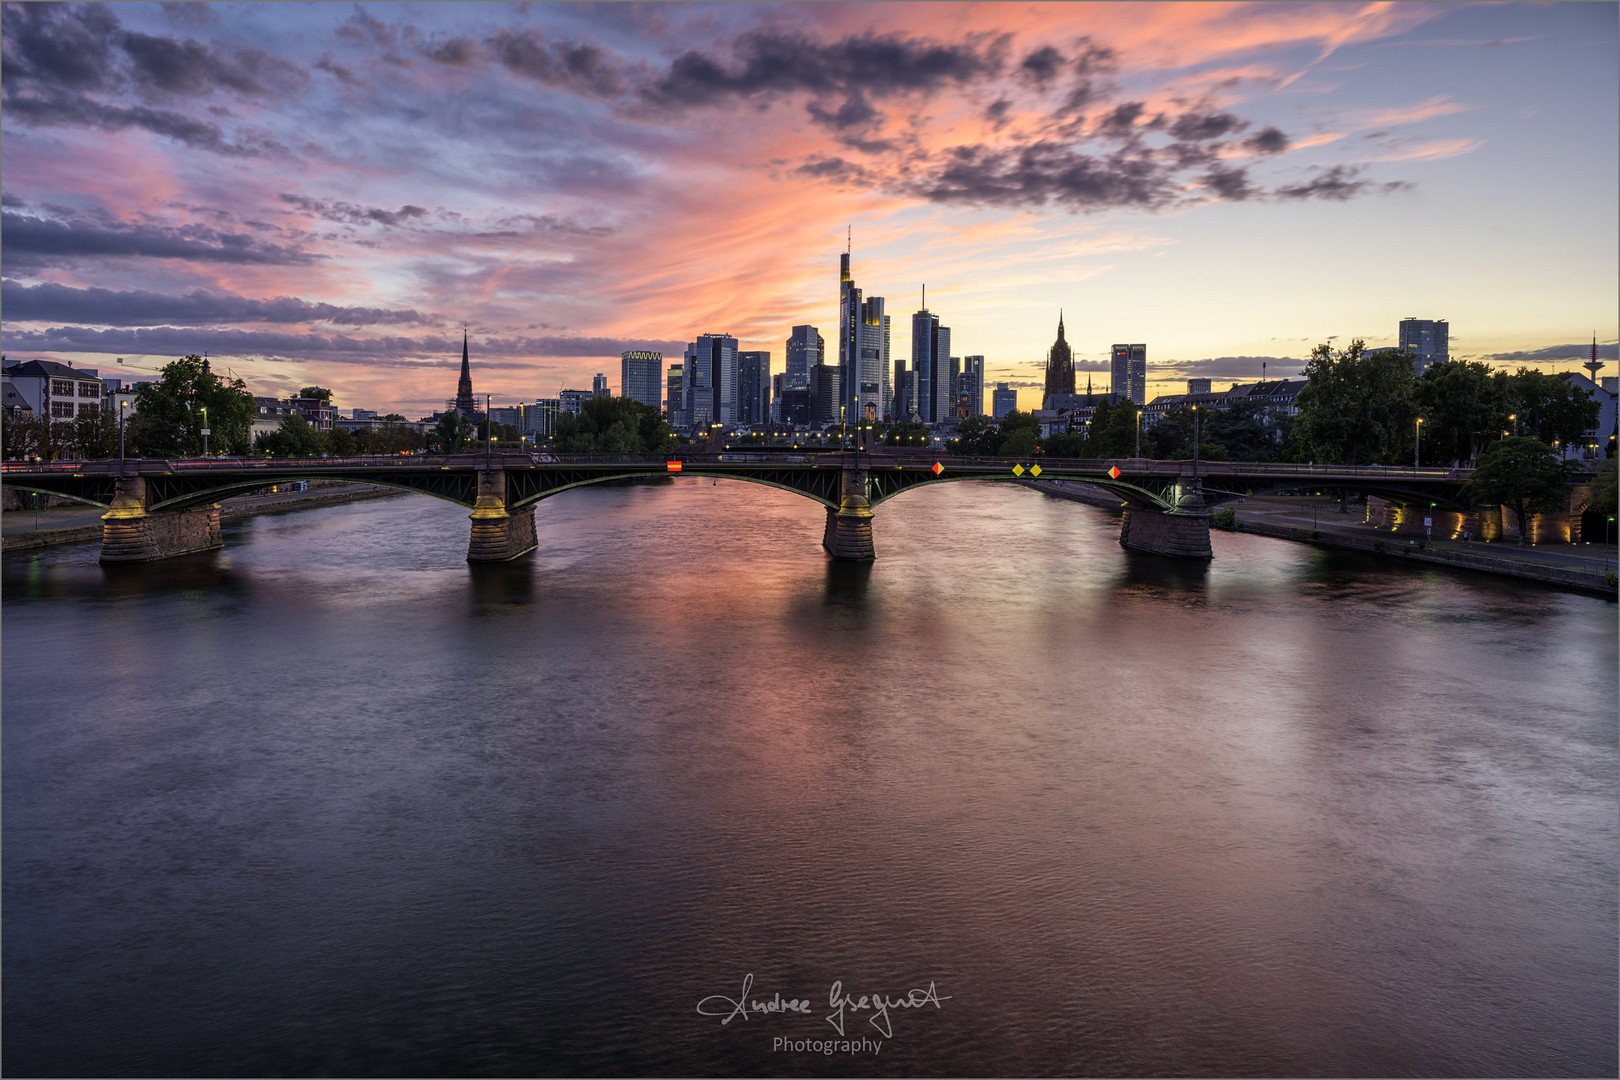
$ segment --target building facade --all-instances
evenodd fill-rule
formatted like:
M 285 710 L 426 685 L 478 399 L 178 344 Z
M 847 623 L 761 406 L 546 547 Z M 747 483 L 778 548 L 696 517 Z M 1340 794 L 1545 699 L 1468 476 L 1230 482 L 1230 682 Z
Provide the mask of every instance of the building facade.
M 963 357 L 958 384 L 958 411 L 961 416 L 984 416 L 983 392 L 984 388 L 983 372 L 984 368 L 984 358 L 981 354 Z
M 938 316 L 924 308 L 914 313 L 912 320 L 912 369 L 915 379 L 915 393 L 914 412 L 926 423 L 936 423 L 949 418 L 954 412 L 950 370 L 950 328 L 940 325 Z
M 825 342 L 818 329 L 811 325 L 794 326 L 786 344 L 785 390 L 809 390 L 810 368 L 825 362 Z
M 1146 371 L 1145 344 L 1113 344 L 1111 351 L 1111 392 L 1122 400 L 1128 399 L 1140 407 L 1146 403 Z
M 1043 394 L 1043 408 L 1045 400 L 1056 394 L 1072 394 L 1076 392 L 1072 350 L 1066 341 L 1063 317 L 1060 312 L 1060 317 L 1056 340 L 1053 347 L 1049 350 L 1045 370 L 1045 382 Z
M 705 334 L 687 346 L 684 364 L 684 392 L 686 421 L 689 426 L 730 425 L 736 423 L 739 386 L 737 359 L 737 340 L 729 334 Z
M 580 415 L 583 410 L 584 402 L 596 396 L 594 392 L 580 389 L 563 389 L 559 393 L 560 408 L 562 412 L 574 415 Z
M 992 396 L 992 418 L 998 421 L 1017 408 L 1017 391 L 1004 382 L 996 383 Z
M 3 377 L 36 417 L 48 418 L 54 421 L 71 420 L 83 412 L 98 411 L 102 406 L 104 386 L 95 369 L 79 369 L 54 361 L 33 360 L 8 363 L 4 366 Z
M 621 395 L 656 409 L 662 408 L 663 357 L 661 352 L 632 350 L 621 353 Z
M 770 351 L 747 350 L 737 352 L 739 391 L 737 421 L 742 424 L 757 425 L 769 422 L 771 393 Z
M 1409 317 L 1399 323 L 1399 349 L 1413 355 L 1415 372 L 1421 375 L 1429 366 L 1449 361 L 1449 326 L 1447 320 L 1425 320 Z
M 672 427 L 680 428 L 687 424 L 684 403 L 684 363 L 669 365 L 667 370 L 665 408 L 668 421 Z

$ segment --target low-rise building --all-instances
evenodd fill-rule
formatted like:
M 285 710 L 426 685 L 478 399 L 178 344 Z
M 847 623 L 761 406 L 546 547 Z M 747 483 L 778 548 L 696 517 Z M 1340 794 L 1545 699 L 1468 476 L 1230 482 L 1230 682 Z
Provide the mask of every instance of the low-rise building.
M 94 369 L 75 369 L 71 365 L 53 361 L 31 360 L 4 364 L 2 375 L 35 416 L 71 421 L 81 412 L 98 411 L 102 408 L 104 393 L 102 381 Z

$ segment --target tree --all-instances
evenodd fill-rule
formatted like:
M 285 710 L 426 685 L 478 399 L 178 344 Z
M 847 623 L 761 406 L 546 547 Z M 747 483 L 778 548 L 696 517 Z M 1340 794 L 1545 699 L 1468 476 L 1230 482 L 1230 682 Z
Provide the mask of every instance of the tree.
M 1409 354 L 1398 352 L 1366 353 L 1364 342 L 1357 338 L 1348 349 L 1335 354 L 1328 344 L 1317 345 L 1304 371 L 1308 383 L 1298 397 L 1299 412 L 1291 429 L 1297 453 L 1313 461 L 1352 465 L 1403 460 L 1410 455 L 1416 415 L 1413 362 Z
M 201 454 L 203 444 L 204 415 L 211 431 L 210 450 L 238 454 L 248 450 L 254 409 L 253 400 L 241 378 L 227 380 L 205 369 L 202 357 L 191 355 L 165 365 L 160 381 L 141 384 L 136 393 L 136 413 L 126 422 L 126 443 L 135 455 L 165 457 Z
M 329 453 L 336 457 L 346 457 L 353 456 L 357 451 L 357 443 L 352 432 L 344 428 L 335 426 L 325 435 Z
M 318 386 L 307 386 L 300 389 L 298 397 L 302 398 L 311 399 L 320 399 L 330 402 L 332 397 L 332 390 Z
M 1516 414 L 1515 433 L 1536 438 L 1547 444 L 1580 445 L 1599 422 L 1600 404 L 1573 380 L 1562 379 L 1536 370 L 1521 368 L 1508 379 L 1507 391 L 1511 413 Z
M 1217 453 L 1210 453 L 1209 460 L 1231 460 L 1249 462 L 1267 462 L 1276 458 L 1277 446 L 1266 423 L 1263 405 L 1243 402 L 1237 402 L 1227 406 L 1201 412 L 1200 437 L 1200 455 L 1205 456 L 1205 444 L 1216 448 Z
M 301 415 L 294 413 L 283 417 L 277 431 L 260 434 L 256 441 L 256 449 L 275 457 L 318 457 L 328 451 L 328 443 L 322 433 L 313 428 Z
M 442 414 L 429 438 L 430 446 L 442 454 L 451 454 L 462 451 L 471 441 L 476 430 L 473 422 L 454 409 Z
M 86 407 L 82 404 L 72 424 L 72 440 L 77 457 L 86 460 L 106 459 L 114 456 L 118 453 L 119 439 L 118 422 L 111 409 Z
M 1517 520 L 1520 546 L 1525 542 L 1527 518 L 1532 515 L 1554 512 L 1563 509 L 1567 498 L 1569 467 L 1549 445 L 1533 438 L 1508 436 L 1492 444 L 1480 455 L 1472 477 L 1464 490 L 1476 505 L 1502 505 L 1513 511 Z
M 630 398 L 618 397 L 597 397 L 584 400 L 579 415 L 563 414 L 556 416 L 552 443 L 559 453 L 654 453 L 666 451 L 675 443 L 674 434 L 660 410 Z
M 949 453 L 973 456 L 986 456 L 996 454 L 1002 438 L 997 422 L 984 415 L 969 415 L 958 422 L 954 438 L 946 440 L 945 447 Z M 889 444 L 918 445 L 919 440 L 912 436 L 923 436 L 921 443 L 927 444 L 928 428 L 924 423 L 907 421 L 891 425 L 884 441 Z
M 1610 457 L 1600 465 L 1593 480 L 1593 496 L 1586 508 L 1586 512 L 1614 516 L 1617 512 L 1617 461 Z
M 1418 411 L 1425 421 L 1422 427 L 1422 459 L 1434 463 L 1448 462 L 1457 465 L 1473 461 L 1488 442 L 1498 438 L 1511 410 L 1508 406 L 1508 377 L 1479 361 L 1450 361 L 1430 366 L 1415 383 L 1414 396 Z

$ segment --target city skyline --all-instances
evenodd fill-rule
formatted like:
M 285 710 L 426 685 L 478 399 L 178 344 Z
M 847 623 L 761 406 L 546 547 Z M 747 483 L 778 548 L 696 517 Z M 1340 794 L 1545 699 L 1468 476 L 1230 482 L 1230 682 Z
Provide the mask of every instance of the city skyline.
M 130 6 L 13 5 L 4 12 L 4 347 L 9 359 L 67 360 L 110 376 L 146 374 L 181 354 L 208 353 L 265 395 L 320 382 L 344 403 L 416 415 L 442 407 L 455 388 L 465 319 L 477 392 L 510 401 L 551 395 L 646 349 L 677 362 L 697 335 L 723 331 L 776 359 L 795 324 L 837 333 L 837 261 L 848 243 L 861 287 L 897 312 L 920 308 L 923 282 L 958 354 L 984 355 L 984 383 L 1010 382 L 1034 406 L 1060 309 L 1079 371 L 1105 388 L 1113 343 L 1147 342 L 1149 399 L 1201 376 L 1222 382 L 1294 375 L 1320 341 L 1395 346 L 1401 319 L 1448 320 L 1453 358 L 1579 371 L 1595 330 L 1604 359 L 1616 359 L 1616 11 L 1615 5 L 788 5 L 683 6 L 501 5 Z M 897 326 L 890 355 L 911 355 L 908 327 Z

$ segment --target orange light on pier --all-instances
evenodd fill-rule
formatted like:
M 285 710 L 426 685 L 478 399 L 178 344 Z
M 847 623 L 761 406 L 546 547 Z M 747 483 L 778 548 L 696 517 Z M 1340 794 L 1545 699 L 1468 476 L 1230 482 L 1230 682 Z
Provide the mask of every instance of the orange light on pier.
M 666 469 L 668 472 L 675 473 L 682 471 L 682 462 L 677 460 L 666 462 Z

